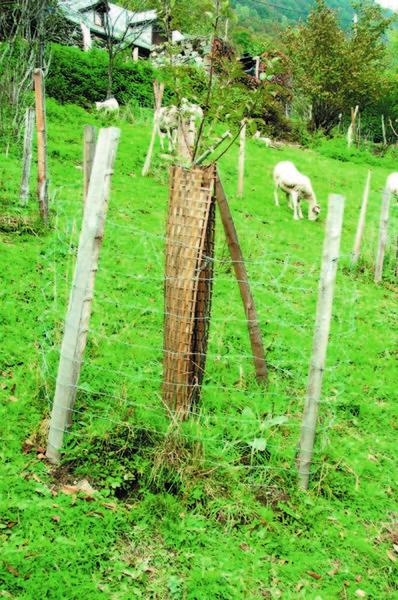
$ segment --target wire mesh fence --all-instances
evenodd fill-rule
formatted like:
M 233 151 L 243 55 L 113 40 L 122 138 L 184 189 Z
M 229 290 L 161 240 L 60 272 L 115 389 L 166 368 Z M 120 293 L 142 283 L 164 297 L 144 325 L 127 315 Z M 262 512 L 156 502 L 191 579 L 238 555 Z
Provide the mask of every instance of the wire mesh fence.
M 212 309 L 206 365 L 200 402 L 196 403 L 187 422 L 179 423 L 173 417 L 173 412 L 162 400 L 162 387 L 165 382 L 163 368 L 164 356 L 173 358 L 174 350 L 164 343 L 164 321 L 169 316 L 178 325 L 181 309 L 177 306 L 170 311 L 164 303 L 164 281 L 182 277 L 164 273 L 165 249 L 170 237 L 165 227 L 167 204 L 152 198 L 145 207 L 120 208 L 111 205 L 97 278 L 87 346 L 76 391 L 76 402 L 72 410 L 72 426 L 67 432 L 67 446 L 81 452 L 95 440 L 111 438 L 116 430 L 124 429 L 132 450 L 145 432 L 160 449 L 174 436 L 191 448 L 201 447 L 201 469 L 227 469 L 243 473 L 256 483 L 279 476 L 295 477 L 297 445 L 299 441 L 314 323 L 320 264 L 320 246 L 309 261 L 300 245 L 287 247 L 284 253 L 268 251 L 262 219 L 249 217 L 250 241 L 241 235 L 243 251 L 267 353 L 270 383 L 267 388 L 257 383 L 247 331 L 247 322 L 221 227 L 216 227 L 215 253 L 202 256 L 213 263 L 207 278 L 213 289 Z M 332 453 L 340 430 L 339 415 L 352 413 L 364 392 L 361 384 L 352 375 L 353 353 L 362 342 L 360 300 L 355 277 L 342 276 L 340 271 L 337 281 L 331 335 L 313 468 L 321 470 L 326 455 Z M 47 321 L 51 325 L 43 352 L 43 389 L 51 409 L 63 329 L 71 326 L 64 318 L 76 251 L 81 207 L 60 198 L 55 204 L 57 231 L 53 251 L 53 281 L 43 293 L 51 296 Z M 350 254 L 342 253 L 340 270 L 348 269 Z M 190 246 L 181 238 L 178 242 L 182 248 Z

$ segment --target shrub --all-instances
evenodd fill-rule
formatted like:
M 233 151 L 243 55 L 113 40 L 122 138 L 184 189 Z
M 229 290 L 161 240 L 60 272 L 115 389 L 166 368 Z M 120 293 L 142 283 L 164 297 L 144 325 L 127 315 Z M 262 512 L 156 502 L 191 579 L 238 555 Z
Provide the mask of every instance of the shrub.
M 74 47 L 66 47 L 54 44 L 52 48 L 52 57 L 46 83 L 47 94 L 61 103 L 73 103 L 85 107 L 92 105 L 96 101 L 105 100 L 107 88 L 107 71 L 108 57 L 105 51 L 97 49 L 86 52 Z M 153 107 L 153 96 L 152 81 L 154 77 L 153 69 L 149 62 L 132 62 L 124 63 L 120 61 L 114 65 L 114 95 L 120 104 L 126 104 L 133 99 L 140 105 L 149 107 Z

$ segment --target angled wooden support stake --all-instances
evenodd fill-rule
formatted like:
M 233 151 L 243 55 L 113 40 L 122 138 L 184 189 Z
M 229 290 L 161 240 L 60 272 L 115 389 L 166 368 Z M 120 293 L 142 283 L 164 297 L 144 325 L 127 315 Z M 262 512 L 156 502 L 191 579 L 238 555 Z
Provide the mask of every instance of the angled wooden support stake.
M 361 244 L 365 225 L 369 194 L 370 190 L 371 176 L 371 171 L 368 171 L 368 173 L 363 195 L 361 207 L 358 221 L 355 239 L 352 254 L 351 262 L 351 266 L 355 266 L 358 261 L 360 256 Z
M 309 371 L 306 397 L 302 425 L 298 463 L 299 477 L 299 486 L 304 489 L 308 488 L 310 469 L 312 460 L 321 390 L 326 358 L 333 304 L 335 282 L 338 262 L 345 201 L 344 197 L 330 194 L 329 199 L 320 278 L 313 345 Z
M 23 147 L 23 163 L 21 185 L 20 195 L 21 205 L 26 206 L 29 196 L 29 182 L 31 169 L 32 157 L 33 134 L 34 130 L 35 112 L 34 108 L 30 107 L 26 109 L 25 118 L 24 142 Z
M 390 193 L 385 189 L 383 193 L 380 216 L 379 233 L 377 253 L 375 266 L 374 283 L 380 283 L 382 279 L 384 262 L 385 250 L 387 245 L 389 216 L 390 197 Z
M 33 74 L 35 95 L 36 120 L 37 134 L 37 151 L 38 173 L 38 184 L 37 191 L 40 215 L 44 223 L 48 225 L 48 193 L 47 170 L 47 143 L 46 120 L 45 93 L 43 70 L 39 69 L 35 69 Z
M 237 196 L 241 198 L 243 197 L 244 187 L 244 180 L 245 158 L 245 154 L 246 132 L 246 123 L 244 120 L 241 124 L 240 137 L 239 151 L 238 168 L 238 177 L 237 192 Z
M 159 84 L 156 80 L 153 83 L 155 103 L 155 107 L 153 119 L 153 124 L 151 138 L 146 157 L 142 171 L 142 176 L 146 176 L 148 173 L 150 168 L 154 146 L 157 132 L 158 132 L 159 122 L 159 111 L 161 107 L 162 100 L 164 91 L 164 83 Z
M 232 261 L 247 319 L 250 339 L 256 373 L 257 382 L 267 383 L 267 369 L 264 350 L 261 333 L 257 317 L 254 300 L 251 291 L 243 256 L 234 224 L 233 219 L 224 190 L 218 172 L 216 174 L 216 197 Z
M 86 201 L 92 169 L 95 153 L 97 137 L 97 129 L 95 126 L 87 125 L 84 127 L 83 140 L 83 166 L 84 188 L 84 204 Z
M 112 128 L 102 129 L 99 134 L 85 208 L 74 276 L 66 317 L 54 399 L 50 423 L 46 455 L 51 462 L 58 463 L 65 432 L 70 423 L 80 374 L 82 359 L 86 343 L 94 289 L 95 276 L 98 266 L 99 253 L 102 242 L 106 212 L 109 196 L 111 176 L 120 134 L 120 129 Z

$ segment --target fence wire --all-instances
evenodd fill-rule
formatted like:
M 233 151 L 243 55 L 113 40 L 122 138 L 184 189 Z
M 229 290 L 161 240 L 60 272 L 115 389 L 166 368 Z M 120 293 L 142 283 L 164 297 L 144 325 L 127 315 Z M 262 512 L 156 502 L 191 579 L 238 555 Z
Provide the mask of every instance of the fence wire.
M 153 435 L 159 440 L 167 440 L 174 431 L 188 444 L 202 444 L 204 449 L 203 468 L 258 472 L 260 477 L 277 476 L 281 473 L 294 475 L 313 334 L 322 245 L 313 250 L 311 262 L 302 248 L 287 246 L 283 253 L 269 251 L 269 236 L 258 245 L 245 238 L 246 227 L 241 238 L 244 256 L 266 350 L 269 370 L 269 386 L 261 386 L 256 381 L 245 315 L 221 225 L 217 223 L 213 286 L 213 298 L 206 369 L 200 403 L 193 411 L 188 422 L 177 424 L 169 410 L 162 404 L 164 297 L 164 267 L 166 206 L 152 202 L 144 209 L 119 210 L 112 205 L 105 226 L 105 237 L 99 263 L 87 345 L 82 363 L 71 427 L 66 433 L 67 443 L 89 443 L 118 429 L 131 429 Z M 349 266 L 350 252 L 341 254 L 336 288 L 331 333 L 313 464 L 316 469 L 324 463 L 326 456 L 333 457 L 345 419 L 352 417 L 365 392 L 359 381 L 350 377 L 353 349 L 363 343 L 358 305 L 360 297 L 355 278 L 341 272 Z M 42 291 L 48 302 L 45 337 L 42 349 L 43 387 L 50 412 L 53 399 L 63 330 L 71 326 L 65 318 L 78 242 L 82 205 L 65 201 L 60 192 L 54 202 L 56 233 L 52 250 L 53 279 Z M 260 219 L 250 218 L 251 240 L 262 235 L 264 224 Z M 21 310 L 30 308 L 20 303 Z

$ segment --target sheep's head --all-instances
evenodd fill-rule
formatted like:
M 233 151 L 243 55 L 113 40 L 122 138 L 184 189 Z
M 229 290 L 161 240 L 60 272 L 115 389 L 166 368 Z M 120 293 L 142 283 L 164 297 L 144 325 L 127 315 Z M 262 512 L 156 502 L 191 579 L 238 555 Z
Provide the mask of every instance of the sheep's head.
M 317 219 L 320 213 L 321 209 L 319 205 L 317 204 L 315 204 L 311 206 L 310 207 L 308 216 L 309 220 L 313 221 Z

